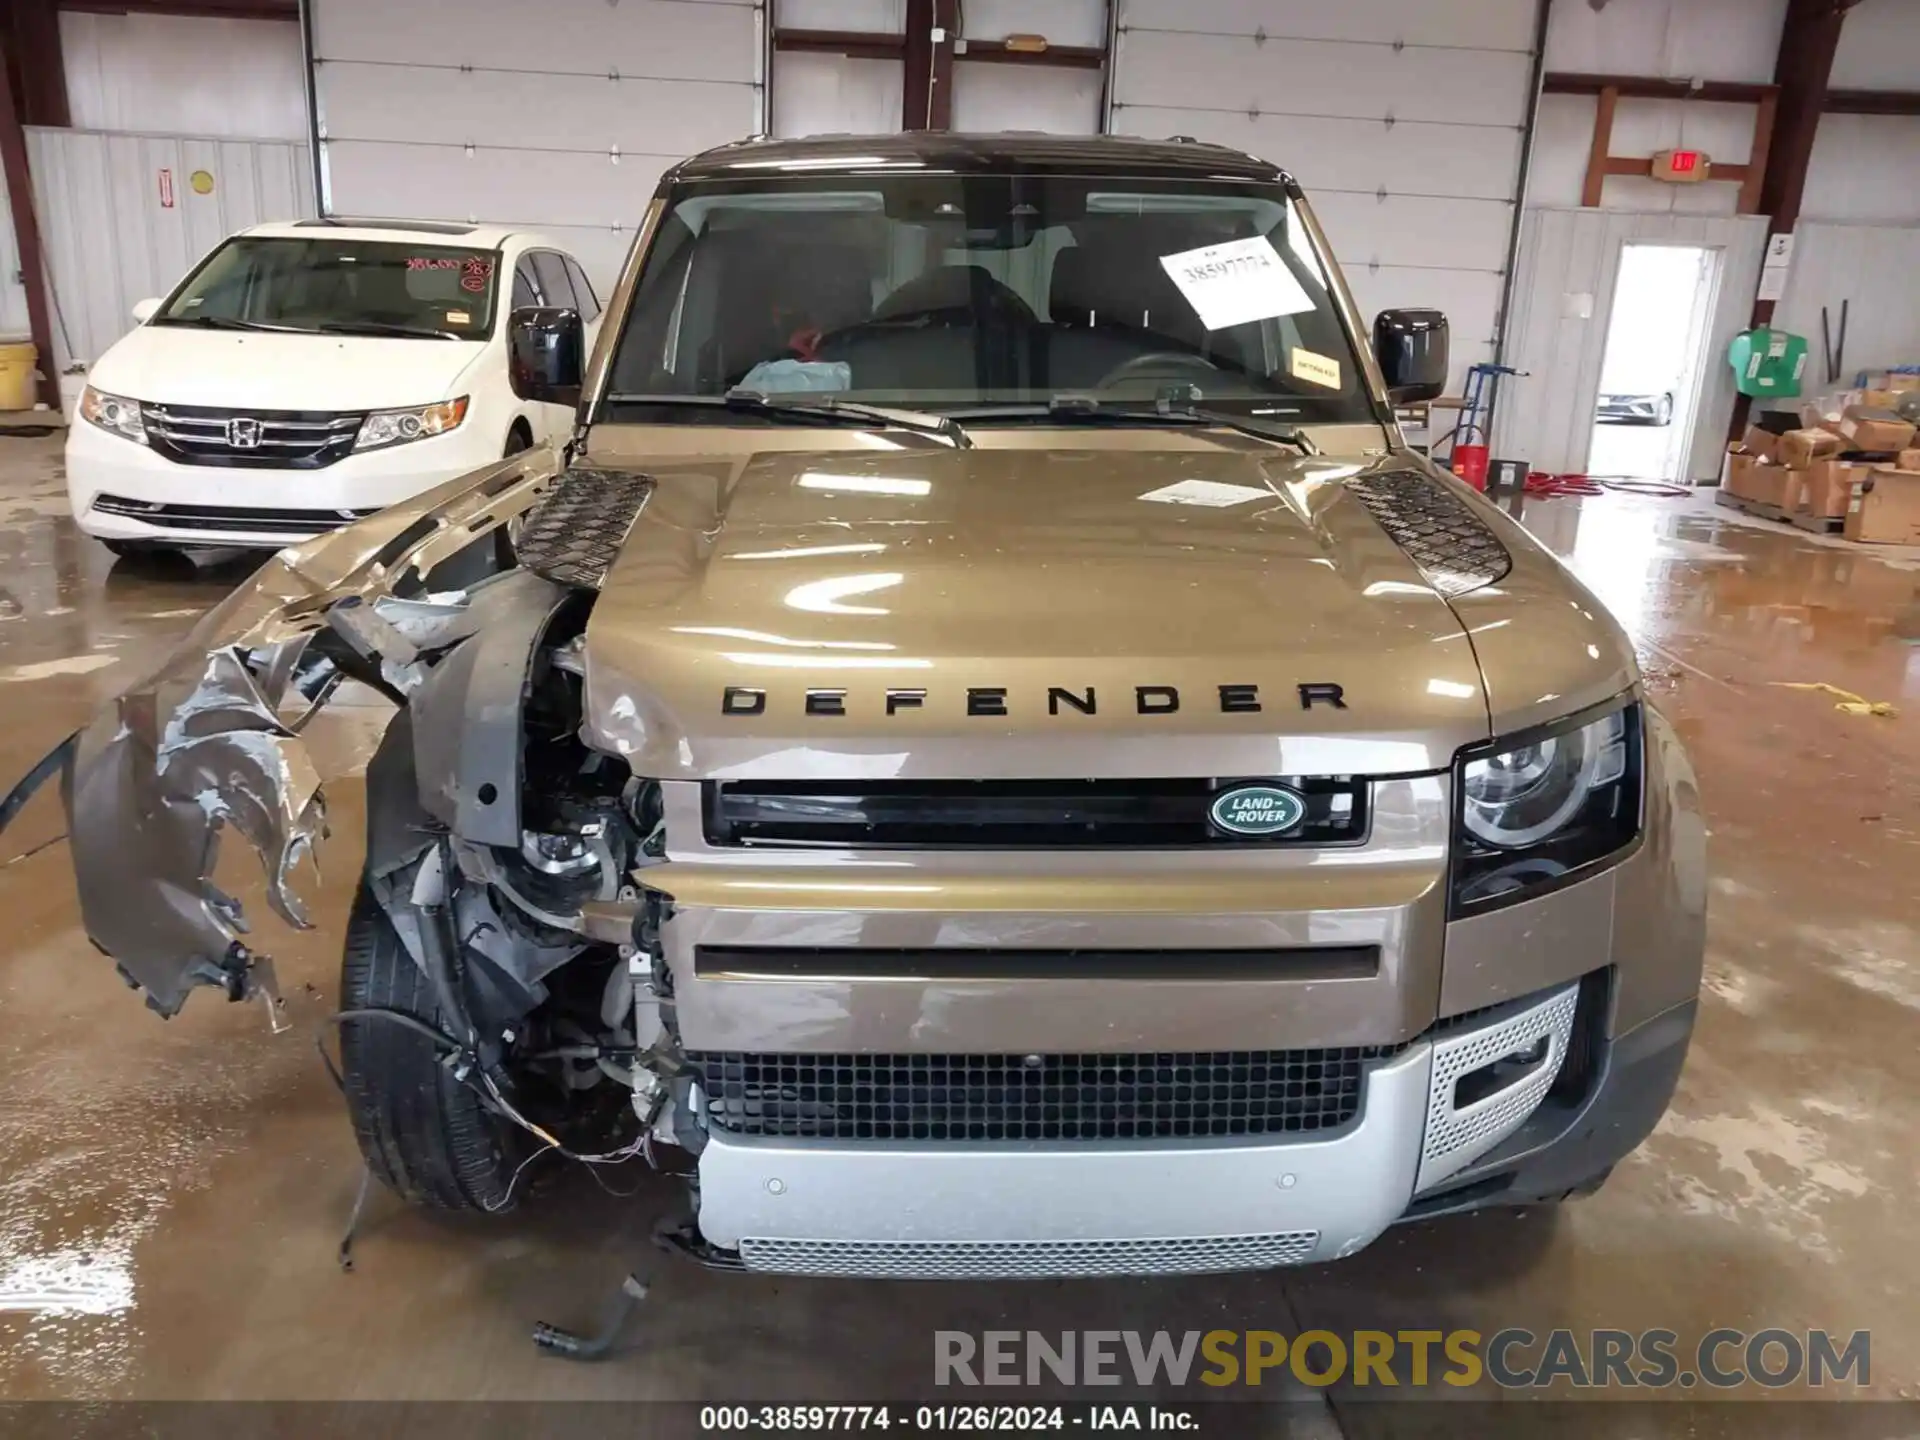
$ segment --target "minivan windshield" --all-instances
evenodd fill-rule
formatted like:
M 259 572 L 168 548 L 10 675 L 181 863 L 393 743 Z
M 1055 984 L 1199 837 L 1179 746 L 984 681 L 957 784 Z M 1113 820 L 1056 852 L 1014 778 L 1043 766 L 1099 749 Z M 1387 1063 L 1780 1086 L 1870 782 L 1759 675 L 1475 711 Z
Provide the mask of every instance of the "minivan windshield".
M 228 240 L 194 272 L 149 323 L 223 329 L 247 329 L 426 338 L 483 339 L 491 332 L 499 251 L 414 243 L 326 238 L 241 236 Z
M 812 396 L 954 414 L 972 423 L 1041 414 L 1067 396 L 1104 413 L 1175 400 L 1289 425 L 1375 420 L 1361 370 L 1300 208 L 1279 184 L 1124 177 L 870 173 L 684 182 L 672 188 L 627 314 L 597 418 L 741 422 L 737 408 L 691 401 L 745 390 L 776 398 Z

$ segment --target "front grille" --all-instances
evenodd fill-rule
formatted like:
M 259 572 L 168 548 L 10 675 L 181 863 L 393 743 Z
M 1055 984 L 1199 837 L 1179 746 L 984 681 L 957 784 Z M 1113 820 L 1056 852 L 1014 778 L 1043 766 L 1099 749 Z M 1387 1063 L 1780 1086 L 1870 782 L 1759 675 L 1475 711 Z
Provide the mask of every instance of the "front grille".
M 93 500 L 92 511 L 134 519 L 163 529 L 295 536 L 302 537 L 334 530 L 373 514 L 378 510 L 331 510 L 317 511 L 216 506 L 196 504 L 162 504 L 103 494 Z
M 1359 1113 L 1366 1067 L 1401 1047 L 1348 1047 L 1278 1051 L 1135 1054 L 1003 1055 L 949 1054 L 884 1055 L 693 1052 L 687 1057 L 703 1092 L 707 1121 L 717 1129 L 740 1135 L 850 1140 L 1077 1141 L 1268 1135 L 1332 1130 Z
M 332 464 L 350 454 L 366 412 L 277 411 L 170 405 L 143 405 L 142 418 L 151 449 L 179 464 L 257 469 L 318 469 Z
M 1367 784 L 1353 777 L 1281 778 L 1305 803 L 1305 818 L 1282 836 L 1253 837 L 1227 834 L 1212 826 L 1209 809 L 1219 791 L 1247 781 L 1235 779 L 853 782 L 708 782 L 705 792 L 705 831 L 709 843 L 727 846 L 908 846 L 924 848 L 1180 848 L 1196 846 L 1321 846 L 1362 842 L 1367 834 Z
M 740 1247 L 741 1262 L 750 1270 L 793 1274 L 934 1279 L 1079 1277 L 1217 1273 L 1303 1263 L 1311 1257 L 1320 1238 L 1317 1230 L 1246 1235 L 1136 1239 L 1015 1242 L 856 1242 L 742 1237 Z

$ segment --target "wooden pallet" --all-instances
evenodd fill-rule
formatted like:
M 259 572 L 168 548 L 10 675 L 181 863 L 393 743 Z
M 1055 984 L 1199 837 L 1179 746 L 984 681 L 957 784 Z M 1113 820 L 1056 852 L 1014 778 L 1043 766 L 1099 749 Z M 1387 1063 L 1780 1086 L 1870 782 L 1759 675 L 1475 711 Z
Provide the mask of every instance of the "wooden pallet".
M 1791 516 L 1779 505 L 1736 495 L 1724 489 L 1715 491 L 1715 503 L 1747 514 L 1782 522 L 1790 522 Z
M 1817 534 L 1839 534 L 1844 531 L 1845 516 L 1830 516 L 1808 512 L 1796 511 L 1789 519 L 1795 526 Z

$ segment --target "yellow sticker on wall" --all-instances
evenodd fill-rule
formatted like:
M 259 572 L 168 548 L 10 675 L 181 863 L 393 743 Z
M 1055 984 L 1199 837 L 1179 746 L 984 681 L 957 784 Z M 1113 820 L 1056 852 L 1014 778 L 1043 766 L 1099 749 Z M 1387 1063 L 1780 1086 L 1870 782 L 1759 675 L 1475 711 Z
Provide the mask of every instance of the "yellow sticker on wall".
M 1290 374 L 1299 379 L 1336 390 L 1342 387 L 1340 363 L 1335 359 L 1296 346 L 1289 353 L 1288 367 Z
M 189 183 L 191 188 L 195 194 L 205 196 L 213 193 L 215 186 L 214 177 L 210 171 L 203 169 L 196 169 L 190 174 Z

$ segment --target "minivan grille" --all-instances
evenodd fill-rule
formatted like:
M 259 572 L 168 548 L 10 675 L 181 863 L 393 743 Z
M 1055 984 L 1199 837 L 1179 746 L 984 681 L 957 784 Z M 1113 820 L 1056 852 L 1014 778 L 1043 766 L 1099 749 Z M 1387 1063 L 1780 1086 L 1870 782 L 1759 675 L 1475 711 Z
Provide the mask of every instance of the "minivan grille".
M 1265 1135 L 1329 1130 L 1349 1122 L 1359 1111 L 1366 1067 L 1402 1048 L 1386 1046 L 1281 1051 L 1030 1055 L 956 1054 L 820 1054 L 693 1052 L 686 1057 L 700 1084 L 709 1124 L 740 1135 L 856 1140 L 1065 1141 Z
M 350 453 L 366 413 L 258 410 L 150 404 L 142 407 L 142 420 L 152 450 L 179 464 L 267 469 L 317 469 L 333 464 Z
M 134 519 L 163 529 L 260 534 L 306 537 L 334 530 L 375 514 L 378 510 L 293 510 L 150 502 L 107 494 L 96 496 L 91 508 L 98 513 Z
M 927 848 L 1177 848 L 1195 846 L 1321 846 L 1364 841 L 1367 833 L 1367 784 L 1353 777 L 1279 779 L 1305 803 L 1305 819 L 1290 832 L 1267 837 L 1226 834 L 1211 824 L 1208 811 L 1218 793 L 1244 781 L 1196 779 L 987 781 L 708 782 L 705 793 L 705 831 L 709 843 L 727 846 L 907 846 Z

